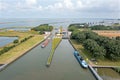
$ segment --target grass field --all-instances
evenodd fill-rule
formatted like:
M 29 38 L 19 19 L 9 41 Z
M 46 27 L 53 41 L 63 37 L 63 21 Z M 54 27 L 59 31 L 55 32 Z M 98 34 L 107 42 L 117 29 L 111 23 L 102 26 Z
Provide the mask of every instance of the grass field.
M 34 31 L 23 32 L 15 31 L 3 31 L 5 32 L 0 32 L 0 36 L 2 36 L 6 37 L 4 36 L 9 37 L 18 37 L 18 40 L 21 41 L 21 40 L 30 36 L 37 35 L 38 33 Z M 10 46 L 14 44 L 12 43 L 10 43 L 2 47 L 0 47 L 0 51 L 3 47 L 7 46 Z
M 44 39 L 44 35 L 40 35 L 37 33 L 32 31 L 30 32 L 31 31 L 27 32 L 19 32 L 13 31 L 10 31 L 6 32 L 0 32 L 0 36 L 18 36 L 20 41 L 22 39 L 24 38 L 32 35 L 33 37 L 22 43 L 21 43 L 12 49 L 5 53 L 1 55 L 0 56 L 0 64 L 3 64 L 8 63 L 12 61 L 21 55 L 25 53 L 24 52 L 28 50 L 34 46 L 35 45 L 42 41 Z M 7 45 L 5 46 L 8 46 L 14 44 L 12 43 Z
M 3 31 L 5 32 L 0 32 L 0 36 L 7 36 L 11 37 L 16 36 L 14 37 L 19 37 L 19 41 L 20 40 L 31 35 L 39 34 L 37 32 L 33 31 L 24 32 L 14 31 Z
M 120 31 L 108 30 L 93 30 L 93 32 L 98 33 L 100 35 L 108 37 L 115 37 L 120 36 Z
M 82 45 L 82 44 L 79 43 L 74 40 L 71 40 L 71 41 L 74 46 L 80 53 L 80 55 L 82 55 L 87 62 L 87 59 L 91 60 L 90 59 L 92 58 L 90 54 L 90 52 L 86 51 Z M 120 61 L 113 61 L 106 59 L 102 60 L 98 60 L 97 62 L 97 65 L 100 65 L 109 66 L 107 65 L 112 66 L 120 66 Z

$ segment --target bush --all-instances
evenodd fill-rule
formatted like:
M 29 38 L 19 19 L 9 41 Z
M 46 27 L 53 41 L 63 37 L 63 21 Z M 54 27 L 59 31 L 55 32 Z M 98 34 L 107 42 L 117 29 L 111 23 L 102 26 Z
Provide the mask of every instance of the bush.
M 39 34 L 45 34 L 45 32 L 44 31 L 40 31 Z
M 114 70 L 120 74 L 120 67 L 118 68 L 113 68 Z
M 26 37 L 20 41 L 21 43 L 24 42 L 29 39 L 33 37 L 34 36 L 28 36 L 30 37 Z
M 17 39 L 12 42 L 14 43 L 19 43 L 19 40 Z
M 11 45 L 13 46 L 5 47 L 0 51 L 0 55 L 1 55 L 6 52 L 7 52 L 11 49 L 15 47 L 17 45 Z

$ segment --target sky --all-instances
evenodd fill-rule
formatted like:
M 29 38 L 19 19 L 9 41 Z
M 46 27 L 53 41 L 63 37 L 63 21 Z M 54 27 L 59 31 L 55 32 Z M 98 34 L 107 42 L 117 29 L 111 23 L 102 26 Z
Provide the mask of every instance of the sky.
M 120 18 L 120 0 L 0 0 L 0 18 Z

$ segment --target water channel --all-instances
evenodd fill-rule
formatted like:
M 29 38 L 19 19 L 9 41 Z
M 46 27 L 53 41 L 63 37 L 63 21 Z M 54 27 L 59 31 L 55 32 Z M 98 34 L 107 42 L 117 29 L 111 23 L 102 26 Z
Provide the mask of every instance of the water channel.
M 71 45 L 68 40 L 62 40 L 60 44 L 57 48 L 54 55 L 51 66 L 50 67 L 46 67 L 47 59 L 50 53 L 51 45 L 51 41 L 46 48 L 41 48 L 41 44 L 36 47 L 30 51 L 25 55 L 11 64 L 6 68 L 2 71 L 0 73 L 0 80 L 79 80 L 96 80 L 94 76 L 92 74 L 89 69 L 83 69 L 77 61 L 73 54 L 74 50 L 72 46 Z M 68 25 L 67 23 L 66 25 Z M 63 24 L 64 26 L 64 23 Z M 62 27 L 62 24 L 61 25 Z
M 0 72 L 0 80 L 79 80 L 77 79 L 86 80 L 96 80 L 88 68 L 87 70 L 82 68 L 77 61 L 73 55 L 73 51 L 74 51 L 73 47 L 71 45 L 68 40 L 62 40 L 62 41 L 56 50 L 53 58 L 52 63 L 50 67 L 46 67 L 45 64 L 46 66 L 47 59 L 49 55 L 51 46 L 51 41 L 46 48 L 41 48 L 41 45 L 39 45 L 35 48 L 19 59 L 10 65 L 4 70 Z
M 0 47 L 4 46 L 12 42 L 16 39 L 19 39 L 16 37 L 0 37 Z
M 0 80 L 79 80 L 95 80 L 95 79 L 89 70 L 86 70 L 82 68 L 81 67 L 76 60 L 73 55 L 73 52 L 74 50 L 70 44 L 67 40 L 62 40 L 62 41 L 58 47 L 55 52 L 51 66 L 48 68 L 45 66 L 47 61 L 48 56 L 49 56 L 51 46 L 51 42 L 45 49 L 41 48 L 41 45 L 39 45 L 35 48 L 19 59 L 10 65 L 4 70 L 0 72 Z M 50 23 L 55 26 L 63 26 L 63 27 L 67 26 L 72 23 L 89 22 L 98 22 L 104 20 L 102 19 L 66 19 L 66 22 L 68 23 L 60 23 L 52 24 L 52 23 L 56 21 L 61 22 L 65 22 L 65 19 L 57 19 L 53 20 L 49 19 L 45 20 L 47 19 L 41 21 L 41 19 L 35 19 L 35 21 L 32 19 L 25 20 L 29 22 L 19 22 L 21 21 L 25 21 L 23 20 L 25 19 L 12 19 L 14 20 L 9 19 L 7 20 L 1 19 L 0 22 L 3 22 L 8 21 L 6 22 L 14 21 L 18 21 L 14 23 L 0 24 L 0 28 L 12 27 L 16 26 L 18 27 L 25 26 L 29 26 L 33 27 L 38 25 L 41 24 L 46 23 Z M 106 71 L 102 69 L 98 70 L 100 71 L 105 71 L 105 72 L 109 74 L 113 72 Z M 5 40 L 0 40 L 0 45 L 7 42 L 1 42 Z M 103 73 L 105 75 L 102 75 L 100 74 L 102 78 L 106 77 L 104 72 Z M 33 20 L 33 22 L 30 21 L 30 22 L 27 20 Z M 111 80 L 114 78 L 112 76 Z M 97 73 L 101 73 L 102 72 L 99 72 Z M 108 77 L 110 76 L 108 75 L 107 75 Z M 109 78 L 108 78 L 109 80 L 111 79 Z M 5 43 L 4 45 L 6 45 Z M 116 77 L 115 75 L 114 77 Z M 118 79 L 119 80 L 119 76 Z

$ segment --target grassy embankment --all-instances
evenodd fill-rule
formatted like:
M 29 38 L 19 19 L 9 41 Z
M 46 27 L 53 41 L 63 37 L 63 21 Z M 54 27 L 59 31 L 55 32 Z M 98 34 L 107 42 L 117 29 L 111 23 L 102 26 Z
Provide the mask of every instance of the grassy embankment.
M 1 55 L 0 56 L 0 64 L 5 64 L 10 62 L 14 60 L 25 53 L 25 52 L 31 48 L 35 45 L 42 41 L 44 37 L 43 35 L 39 35 L 38 33 L 33 31 L 25 32 L 10 31 L 6 31 L 8 32 L 0 32 L 0 36 L 12 36 L 10 37 L 15 36 L 17 36 L 19 39 L 19 41 L 25 38 L 26 37 L 31 36 L 32 34 L 33 37 L 22 43 L 18 43 L 20 44 L 18 45 L 12 49 L 5 53 Z M 12 45 L 15 43 L 11 43 L 9 44 L 5 46 L 8 46 Z
M 47 61 L 47 66 L 51 66 L 50 65 L 52 61 L 52 60 L 55 50 L 61 41 L 63 39 L 59 38 L 53 38 L 52 42 L 52 46 L 50 54 Z

